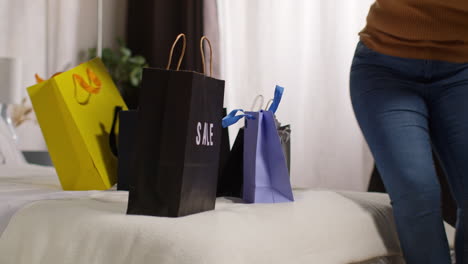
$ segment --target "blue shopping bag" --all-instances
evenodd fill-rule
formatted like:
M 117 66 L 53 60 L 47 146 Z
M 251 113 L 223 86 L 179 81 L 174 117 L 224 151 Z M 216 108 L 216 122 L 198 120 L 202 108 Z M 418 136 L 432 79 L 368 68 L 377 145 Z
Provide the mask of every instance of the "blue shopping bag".
M 276 85 L 274 99 L 272 104 L 267 111 L 262 110 L 258 112 L 245 112 L 240 109 L 234 110 L 222 120 L 223 127 L 229 126 L 245 118 L 244 145 L 244 159 L 243 172 L 244 176 L 243 193 L 243 200 L 249 203 L 277 203 L 294 201 L 286 160 L 282 147 L 275 121 L 274 115 L 280 103 L 284 88 Z M 237 115 L 238 112 L 243 112 L 243 114 Z

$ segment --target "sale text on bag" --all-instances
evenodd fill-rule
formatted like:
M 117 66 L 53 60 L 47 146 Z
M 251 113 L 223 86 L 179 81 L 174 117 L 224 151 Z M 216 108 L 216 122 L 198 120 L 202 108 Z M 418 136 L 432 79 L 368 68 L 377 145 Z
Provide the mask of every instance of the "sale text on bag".
M 212 123 L 203 122 L 199 122 L 198 121 L 196 131 L 197 129 L 197 135 L 195 139 L 197 145 L 209 146 L 213 146 L 214 145 L 213 141 L 213 137 L 214 135 L 213 130 L 214 124 Z

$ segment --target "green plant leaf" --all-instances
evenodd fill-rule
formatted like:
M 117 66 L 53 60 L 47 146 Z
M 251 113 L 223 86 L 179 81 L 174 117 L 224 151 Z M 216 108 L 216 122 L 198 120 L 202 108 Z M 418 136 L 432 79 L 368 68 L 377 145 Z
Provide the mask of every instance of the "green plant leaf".
M 134 68 L 130 73 L 130 82 L 132 86 L 137 87 L 138 87 L 139 84 L 141 79 L 141 68 Z
M 146 62 L 145 58 L 141 56 L 138 55 L 138 56 L 131 57 L 129 60 L 130 63 L 133 63 L 139 65 L 144 65 Z
M 108 48 L 104 48 L 102 51 L 102 60 L 106 63 L 110 65 L 114 64 L 114 59 L 115 55 L 113 51 L 112 50 Z
M 141 82 L 143 69 L 144 67 L 148 67 L 146 60 L 143 56 L 132 56 L 131 50 L 127 47 L 122 39 L 118 38 L 117 40 L 118 46 L 118 50 L 114 50 L 107 48 L 103 49 L 102 56 L 102 60 L 109 72 L 113 80 L 117 85 L 122 94 L 136 93 Z M 95 48 L 87 51 L 90 58 L 95 57 L 97 52 Z
M 125 47 L 120 47 L 120 49 L 119 50 L 123 57 L 127 57 L 127 58 L 131 56 L 131 52 L 130 49 L 129 49 Z
M 94 48 L 89 48 L 88 51 L 88 58 L 91 59 L 96 57 L 96 50 L 98 49 Z

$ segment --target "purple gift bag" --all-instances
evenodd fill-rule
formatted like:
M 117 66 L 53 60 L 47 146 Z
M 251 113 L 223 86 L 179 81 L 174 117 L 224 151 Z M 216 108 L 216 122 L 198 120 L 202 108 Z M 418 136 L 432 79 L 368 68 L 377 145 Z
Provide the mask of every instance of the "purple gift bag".
M 294 201 L 286 160 L 281 144 L 274 117 L 274 114 L 279 105 L 284 88 L 276 85 L 274 101 L 268 111 L 251 112 L 247 112 L 241 115 L 235 115 L 240 111 L 244 112 L 239 109 L 233 111 L 223 119 L 223 126 L 226 127 L 235 123 L 245 117 L 244 146 L 244 165 L 243 172 L 244 176 L 243 193 L 243 200 L 250 203 L 277 203 Z

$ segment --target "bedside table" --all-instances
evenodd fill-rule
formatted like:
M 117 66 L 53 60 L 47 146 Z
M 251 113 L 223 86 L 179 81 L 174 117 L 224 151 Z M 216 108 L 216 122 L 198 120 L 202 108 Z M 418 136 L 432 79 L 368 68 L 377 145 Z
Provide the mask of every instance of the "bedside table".
M 33 164 L 47 166 L 53 166 L 53 164 L 50 157 L 48 152 L 46 151 L 22 151 L 23 154 L 25 158 L 28 163 Z

